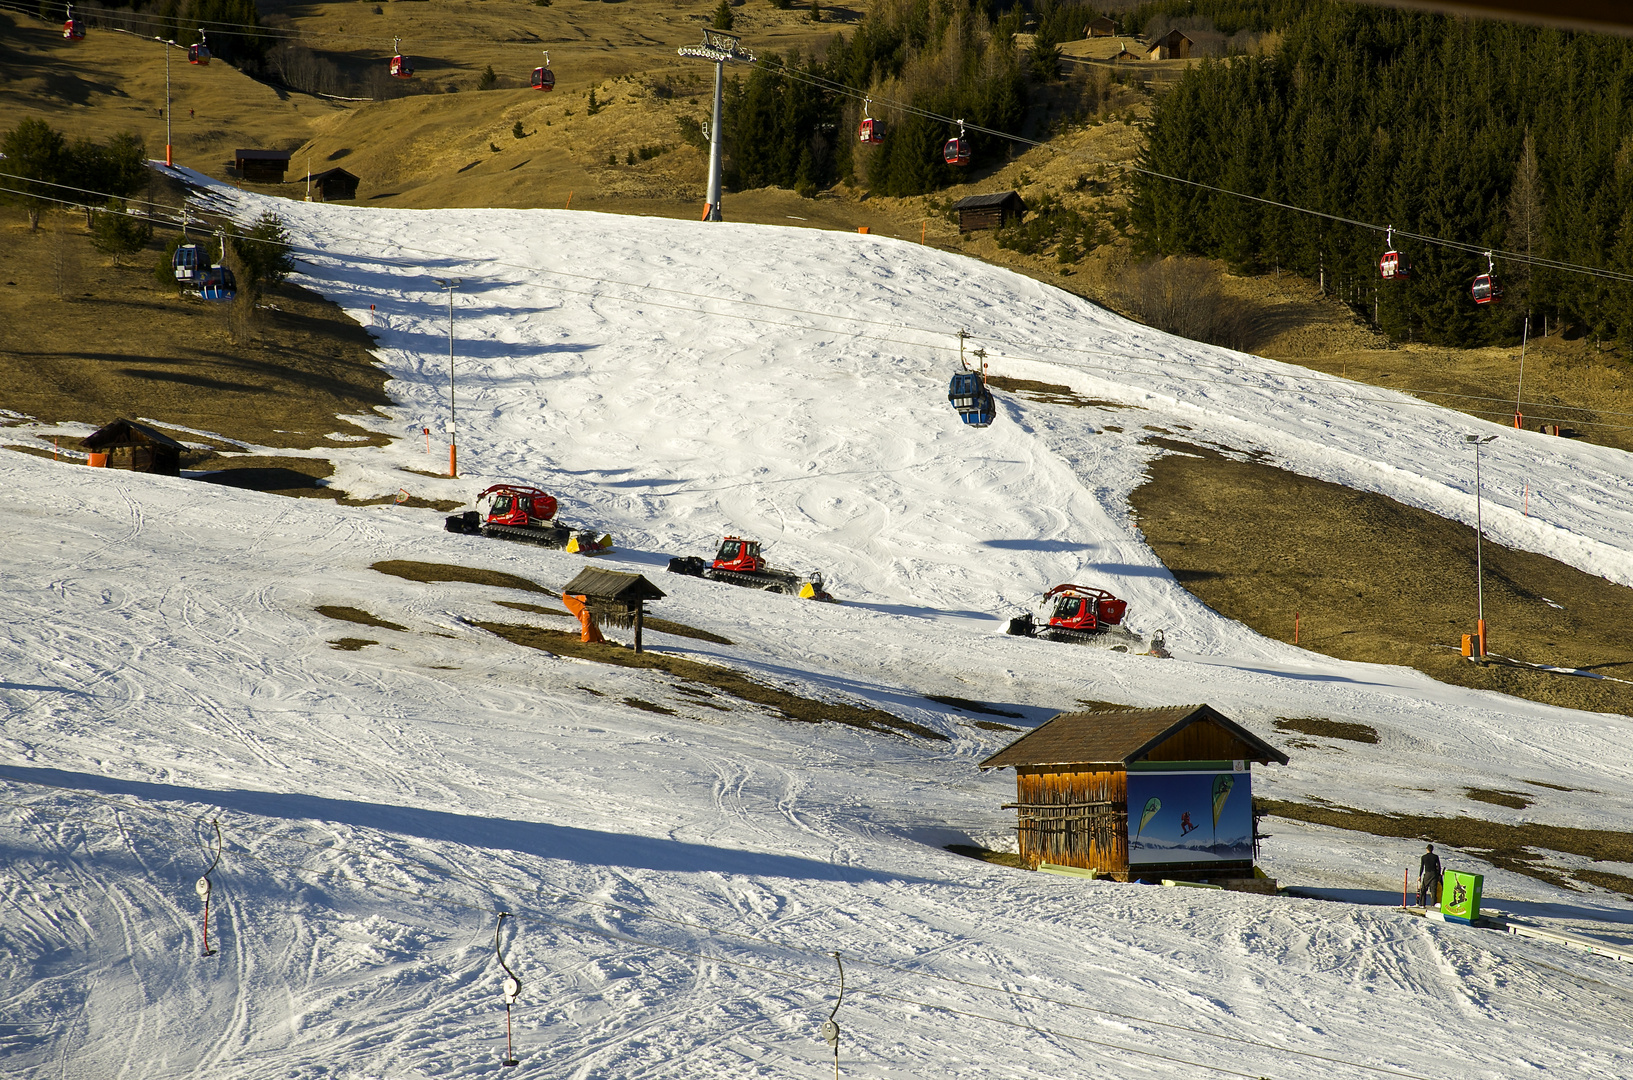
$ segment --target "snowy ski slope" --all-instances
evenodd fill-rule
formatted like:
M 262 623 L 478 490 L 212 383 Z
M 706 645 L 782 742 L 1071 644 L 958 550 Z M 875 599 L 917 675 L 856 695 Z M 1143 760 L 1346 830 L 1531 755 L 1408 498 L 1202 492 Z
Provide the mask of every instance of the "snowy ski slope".
M 789 723 L 733 699 L 689 696 L 668 677 L 523 650 L 470 626 L 473 619 L 566 625 L 493 604 L 542 598 L 478 585 L 412 583 L 368 568 L 386 558 L 498 568 L 557 588 L 583 565 L 578 557 L 441 532 L 439 515 L 389 506 L 349 508 L 3 454 L 0 505 L 6 516 L 0 891 L 0 1052 L 17 1075 L 353 1078 L 491 1075 L 505 1050 L 495 912 L 508 910 L 504 956 L 525 982 L 515 1018 L 520 1072 L 549 1077 L 822 1076 L 833 1066 L 816 1029 L 834 1005 L 836 949 L 846 959 L 843 1076 L 1628 1076 L 1633 967 L 1535 942 L 1405 918 L 1384 905 L 1421 846 L 1273 820 L 1263 859 L 1270 874 L 1370 904 L 1213 894 L 1029 876 L 948 855 L 945 842 L 1006 843 L 1013 776 L 973 766 L 1011 737 L 925 695 L 990 701 L 1029 725 L 1085 699 L 1152 705 L 1206 700 L 1276 741 L 1275 716 L 1323 716 L 1375 726 L 1376 747 L 1323 741 L 1254 776 L 1257 794 L 1413 813 L 1463 813 L 1465 786 L 1555 785 L 1530 813 L 1480 806 L 1490 820 L 1618 829 L 1633 815 L 1632 722 L 1439 685 L 1408 669 L 1342 663 L 1263 639 L 1194 602 L 1159 565 L 1125 511 L 1150 451 L 1134 435 L 1149 424 L 1468 520 L 1474 513 L 1466 431 L 1502 432 L 1485 457 L 1487 528 L 1503 540 L 1633 584 L 1633 479 L 1623 454 L 1498 428 L 1403 397 L 1158 334 L 1016 275 L 894 240 L 800 230 L 535 211 L 384 211 L 272 201 L 223 191 L 247 216 L 274 206 L 310 253 L 302 280 L 373 325 L 396 408 L 362 422 L 401 437 L 389 447 L 335 450 L 338 484 L 354 494 L 467 498 L 494 480 L 536 481 L 562 497 L 564 517 L 619 538 L 605 566 L 648 573 L 669 595 L 653 613 L 731 638 L 732 646 L 652 634 L 652 645 L 828 700 L 873 704 L 947 735 L 944 743 Z M 1166 627 L 1178 655 L 1170 662 L 1003 637 L 997 619 L 1062 579 L 1107 584 L 1145 632 Z M 843 606 L 816 605 L 658 573 L 667 553 L 705 554 L 727 530 L 765 539 L 775 563 L 824 572 Z M 965 430 L 943 397 L 960 325 L 1003 374 L 1054 382 L 1115 406 L 1071 408 L 1002 395 L 998 424 Z M 1453 852 L 1449 864 L 1485 872 L 1494 907 L 1613 940 L 1633 939 L 1633 909 L 1610 893 L 1568 893 Z M 461 481 L 430 479 L 421 430 L 447 424 L 447 311 L 433 278 L 454 276 Z M 213 820 L 224 830 L 210 958 L 201 958 L 197 878 L 214 854 Z M 406 627 L 402 632 L 323 619 L 319 605 L 357 606 Z M 328 646 L 345 635 L 379 642 L 356 653 Z

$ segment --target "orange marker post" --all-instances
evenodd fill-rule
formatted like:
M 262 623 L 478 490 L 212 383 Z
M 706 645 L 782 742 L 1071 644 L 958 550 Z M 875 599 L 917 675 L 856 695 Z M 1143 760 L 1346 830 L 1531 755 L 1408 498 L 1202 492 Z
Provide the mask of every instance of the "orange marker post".
M 451 442 L 449 449 L 449 478 L 457 478 L 457 446 Z
M 1300 623 L 1301 617 L 1299 613 L 1295 613 L 1295 627 L 1294 644 L 1299 644 L 1300 628 Z

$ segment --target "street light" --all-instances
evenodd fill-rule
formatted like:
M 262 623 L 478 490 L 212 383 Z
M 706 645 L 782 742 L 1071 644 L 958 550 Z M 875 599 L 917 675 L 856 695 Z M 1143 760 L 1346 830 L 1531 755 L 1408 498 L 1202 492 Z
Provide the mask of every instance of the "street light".
M 449 339 L 450 410 L 449 435 L 450 439 L 449 454 L 449 478 L 457 478 L 457 448 L 454 377 L 454 319 L 453 298 L 454 290 L 462 284 L 462 279 L 451 278 L 449 279 L 432 279 L 448 293 Z
M 1465 436 L 1465 442 L 1474 446 L 1476 467 L 1475 486 L 1477 513 L 1476 546 L 1477 550 L 1477 629 L 1476 633 L 1477 649 L 1472 658 L 1482 659 L 1487 655 L 1486 640 L 1486 627 L 1483 612 L 1483 555 L 1482 548 L 1483 526 L 1480 473 L 1480 451 L 1484 445 L 1496 439 L 1497 435 L 1479 436 L 1471 434 Z

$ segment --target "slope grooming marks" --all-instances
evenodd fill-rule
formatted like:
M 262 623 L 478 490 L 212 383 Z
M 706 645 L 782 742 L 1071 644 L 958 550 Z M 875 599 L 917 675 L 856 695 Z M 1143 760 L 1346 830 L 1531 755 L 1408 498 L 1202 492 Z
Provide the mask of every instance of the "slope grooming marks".
M 0 454 L 0 514 L 20 524 L 2 550 L 0 802 L 4 1049 L 21 1070 L 244 1078 L 480 1077 L 508 1067 L 554 1076 L 809 1077 L 833 1071 L 832 1018 L 843 1076 L 1052 1078 L 1095 1070 L 1137 1077 L 1440 1076 L 1618 1078 L 1633 1070 L 1626 1038 L 1633 974 L 1614 960 L 1399 912 L 1401 870 L 1423 843 L 1288 817 L 1266 820 L 1260 860 L 1325 899 L 1168 889 L 1033 874 L 949 853 L 1013 848 L 1012 781 L 976 767 L 1019 734 L 1080 703 L 1211 703 L 1291 759 L 1254 773 L 1253 793 L 1280 807 L 1362 807 L 1399 824 L 1414 814 L 1589 831 L 1633 815 L 1633 718 L 1582 713 L 1437 683 L 1407 668 L 1334 661 L 1255 634 L 1197 602 L 1155 559 L 1127 508 L 1163 438 L 1220 447 L 1466 520 L 1476 512 L 1460 441 L 1475 422 L 1398 396 L 1154 333 L 1029 280 L 927 249 L 868 236 L 541 211 L 386 211 L 265 200 L 216 187 L 211 196 L 247 216 L 275 207 L 298 239 L 304 282 L 347 308 L 374 335 L 392 404 L 356 421 L 381 443 L 332 449 L 335 485 L 362 499 L 407 488 L 460 507 L 493 485 L 539 485 L 583 529 L 619 539 L 596 563 L 662 585 L 642 654 L 614 619 L 599 646 L 574 635 L 555 598 L 586 567 L 583 554 L 448 531 L 445 513 L 394 502 L 357 507 Z M 1484 451 L 1484 515 L 1493 536 L 1619 580 L 1633 578 L 1633 482 L 1614 451 L 1505 434 Z M 1529 850 L 1530 876 L 1444 843 L 1448 866 L 1483 873 L 1490 904 L 1575 933 L 1627 937 L 1626 902 L 1592 885 L 1633 868 L 1567 851 Z M 1147 641 L 1162 630 L 1168 659 L 1005 636 L 1003 617 L 1066 581 L 1128 601 L 1095 612 Z M 770 567 L 819 569 L 836 605 L 664 571 L 670 556 L 718 552 L 722 537 L 751 538 Z M 947 399 L 961 328 L 991 367 L 992 424 L 965 425 Z M 447 430 L 452 375 L 461 478 L 435 476 Z M 221 827 L 205 958 L 198 881 L 212 853 Z M 332 650 L 337 618 L 371 627 L 368 649 Z M 1546 515 L 1514 502 L 1525 478 L 1549 492 Z M 436 278 L 459 277 L 450 373 L 448 298 Z M 1525 783 L 1526 808 L 1465 794 L 1513 792 Z

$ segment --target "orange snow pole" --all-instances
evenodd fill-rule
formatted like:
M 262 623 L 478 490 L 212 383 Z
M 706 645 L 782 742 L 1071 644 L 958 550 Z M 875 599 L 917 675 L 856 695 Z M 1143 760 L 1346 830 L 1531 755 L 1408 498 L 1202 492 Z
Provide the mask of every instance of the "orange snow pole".
M 449 472 L 448 474 L 450 478 L 457 478 L 457 448 L 456 444 L 451 443 L 449 447 Z
M 564 594 L 561 599 L 568 611 L 579 619 L 582 627 L 581 641 L 585 643 L 602 643 L 604 640 L 587 605 L 588 597 L 584 595 Z

